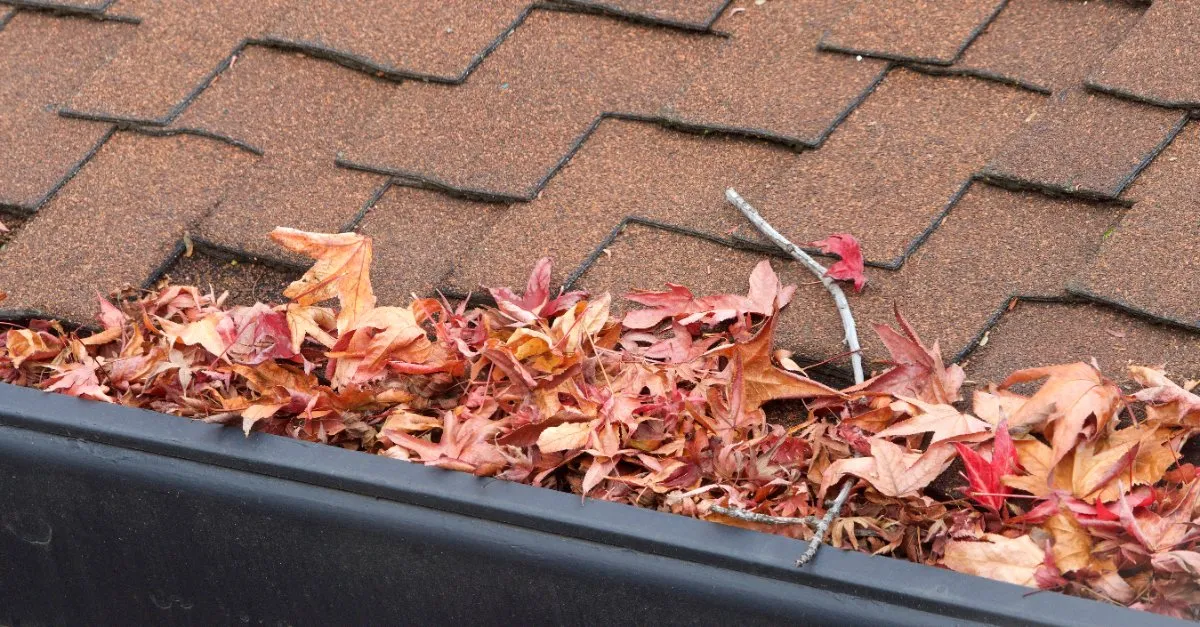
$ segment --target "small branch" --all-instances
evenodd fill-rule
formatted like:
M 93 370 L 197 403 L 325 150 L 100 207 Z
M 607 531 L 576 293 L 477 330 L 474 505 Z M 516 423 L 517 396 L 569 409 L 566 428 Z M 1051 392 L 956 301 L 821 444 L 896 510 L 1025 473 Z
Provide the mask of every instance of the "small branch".
M 856 383 L 861 383 L 865 379 L 863 370 L 860 346 L 855 322 L 851 313 L 849 305 L 844 293 L 836 281 L 827 275 L 827 271 L 822 265 L 776 230 L 757 211 L 733 189 L 726 189 L 726 198 L 732 204 L 765 236 L 812 272 L 821 282 L 833 297 L 845 331 L 845 340 L 851 352 L 851 362 Z
M 746 510 L 715 505 L 710 510 L 716 513 L 740 520 L 762 524 L 779 526 L 794 525 L 805 525 L 811 527 L 820 526 L 821 520 L 814 516 L 800 517 L 780 517 L 751 512 Z
M 725 197 L 765 236 L 812 272 L 826 288 L 834 299 L 844 330 L 846 343 L 851 352 L 851 363 L 856 384 L 862 383 L 865 379 L 856 324 L 844 293 L 835 280 L 828 276 L 826 268 L 776 230 L 745 200 L 734 189 L 728 188 Z M 838 494 L 825 514 L 816 525 L 813 536 L 806 551 L 797 561 L 797 566 L 803 566 L 814 558 L 824 540 L 832 521 L 839 515 L 854 485 L 855 480 L 845 479 Z
M 841 510 L 845 503 L 855 482 L 854 480 L 844 480 L 842 488 L 826 513 L 820 520 L 814 530 L 814 534 L 805 552 L 797 561 L 797 566 L 801 567 L 807 564 L 814 558 L 822 543 L 834 518 L 840 515 Z

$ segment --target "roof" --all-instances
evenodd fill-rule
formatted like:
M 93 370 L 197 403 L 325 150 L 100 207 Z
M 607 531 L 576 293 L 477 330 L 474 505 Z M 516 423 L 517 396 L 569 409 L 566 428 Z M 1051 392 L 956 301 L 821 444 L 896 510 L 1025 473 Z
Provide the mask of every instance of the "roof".
M 8 317 L 39 313 L 80 321 L 92 318 L 95 294 L 160 278 L 208 282 L 248 299 L 271 293 L 304 267 L 265 238 L 277 224 L 318 231 L 358 229 L 377 239 L 377 292 L 393 301 L 439 289 L 461 294 L 485 284 L 520 284 L 537 257 L 554 256 L 557 282 L 616 292 L 673 281 L 702 292 L 743 290 L 752 265 L 771 251 L 722 196 L 731 185 L 796 243 L 847 231 L 862 240 L 871 284 L 850 300 L 859 324 L 890 322 L 894 303 L 950 357 L 966 359 L 970 377 L 985 380 L 1019 367 L 1094 357 L 1112 371 L 1131 361 L 1167 365 L 1176 375 L 1200 377 L 1200 128 L 1187 111 L 1200 106 L 1200 4 L 1162 0 L 1150 5 L 1122 0 L 898 0 L 891 2 L 839 0 L 443 0 L 433 3 L 408 0 L 0 0 L 0 205 L 12 230 L 0 255 L 0 284 Z M 775 267 L 802 288 L 780 323 L 780 344 L 812 360 L 843 352 L 836 312 L 810 276 L 781 258 Z M 879 342 L 866 337 L 868 358 L 882 357 Z

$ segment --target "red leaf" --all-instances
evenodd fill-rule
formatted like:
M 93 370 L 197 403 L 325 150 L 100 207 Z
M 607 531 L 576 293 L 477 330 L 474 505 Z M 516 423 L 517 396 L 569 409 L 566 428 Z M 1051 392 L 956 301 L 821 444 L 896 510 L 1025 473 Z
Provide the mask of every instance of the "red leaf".
M 826 273 L 829 277 L 839 280 L 853 281 L 856 291 L 861 291 L 866 283 L 864 259 L 859 242 L 851 234 L 836 233 L 831 235 L 825 239 L 810 243 L 813 247 L 817 245 L 824 254 L 835 254 L 841 259 L 829 267 Z
M 988 508 L 998 512 L 1003 508 L 1006 497 L 1012 490 L 1001 482 L 1002 477 L 1013 473 L 1017 465 L 1015 448 L 1005 420 L 997 426 L 991 460 L 986 460 L 977 452 L 959 443 L 953 443 L 966 467 L 968 481 L 971 488 L 970 495 L 973 500 Z

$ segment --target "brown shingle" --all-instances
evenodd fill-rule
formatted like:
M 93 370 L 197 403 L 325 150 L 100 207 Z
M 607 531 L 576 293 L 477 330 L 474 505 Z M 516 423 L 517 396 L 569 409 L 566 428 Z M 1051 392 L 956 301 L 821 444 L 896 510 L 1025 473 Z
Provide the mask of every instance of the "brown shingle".
M 832 26 L 821 42 L 821 48 L 859 55 L 943 65 L 951 64 L 1004 6 L 1004 0 L 860 0 L 848 14 Z
M 1086 74 L 1117 45 L 1136 22 L 1144 9 L 1128 0 L 1093 0 L 1089 2 L 1074 0 L 1010 0 L 1004 9 L 963 55 L 955 67 L 1049 91 L 1056 91 L 1078 85 Z
M 1200 214 L 1196 210 L 1196 199 L 1200 192 L 1200 126 L 1192 124 L 1158 158 L 1129 192 L 1138 202 L 1105 241 L 1093 264 L 1082 272 L 1074 287 L 1081 293 L 1155 316 L 1172 320 L 1200 329 Z
M 760 4 L 743 0 L 720 23 L 719 29 L 731 31 L 733 35 L 710 62 L 696 72 L 665 112 L 668 118 L 687 124 L 739 132 L 809 146 L 817 146 L 882 77 L 887 64 L 879 60 L 857 59 L 838 54 L 819 52 L 814 48 L 832 8 L 842 3 L 831 0 L 814 0 Z
M 32 309 L 78 321 L 90 321 L 95 312 L 95 294 L 107 293 L 125 284 L 140 285 L 167 259 L 188 226 L 213 206 L 224 182 L 255 157 L 215 141 L 187 136 L 154 137 L 118 132 L 94 157 L 21 231 L 0 255 L 0 283 L 10 296 L 1 306 L 8 311 Z
M 699 30 L 708 29 L 730 3 L 730 0 L 555 0 L 561 4 L 599 10 L 651 22 Z
M 263 159 L 236 178 L 222 194 L 220 205 L 200 224 L 195 235 L 217 245 L 261 257 L 304 263 L 301 258 L 289 256 L 266 237 L 276 225 L 325 232 L 342 230 L 384 182 L 384 177 L 337 167 L 334 161 L 336 146 L 356 127 L 368 120 L 378 103 L 396 87 L 332 63 L 281 51 L 252 47 L 184 112 L 173 126 L 219 134 L 257 147 L 265 153 Z
M 397 2 L 390 0 L 368 0 L 364 2 L 347 2 L 343 0 L 316 0 L 301 5 L 269 29 L 266 38 L 271 41 L 301 48 L 319 56 L 327 56 L 348 64 L 398 77 L 407 76 L 431 77 L 441 80 L 456 80 L 462 77 L 518 18 L 529 4 L 529 0 L 444 0 L 424 4 L 416 11 L 410 2 Z
M 0 205 L 28 211 L 36 209 L 95 148 L 108 132 L 109 125 L 61 118 L 54 111 L 57 104 L 68 98 L 89 75 L 117 50 L 134 29 L 132 25 L 78 18 L 58 18 L 31 12 L 24 12 L 15 16 L 0 32 L 0 196 Z
M 725 137 L 704 137 L 665 130 L 652 124 L 611 120 L 603 122 L 567 167 L 556 176 L 533 202 L 515 204 L 487 235 L 475 244 L 472 254 L 457 268 L 448 285 L 466 291 L 482 283 L 522 285 L 536 259 L 546 255 L 555 258 L 555 281 L 562 281 L 578 267 L 626 216 L 639 216 L 725 238 L 743 222 L 738 213 L 724 202 L 724 189 L 734 183 L 753 185 L 771 178 L 797 156 L 790 150 L 761 142 Z
M 1114 379 L 1126 379 L 1128 365 L 1166 366 L 1170 375 L 1177 378 L 1200 378 L 1200 335 L 1153 323 L 1106 307 L 1090 304 L 1047 303 L 1022 301 L 1002 318 L 989 334 L 988 343 L 971 354 L 966 369 L 969 378 L 981 384 L 1001 381 L 1010 373 L 1018 369 L 1097 359 L 1104 373 Z
M 259 32 L 295 4 L 296 0 L 207 0 L 190 2 L 167 2 L 156 4 L 142 18 L 135 39 L 123 47 L 116 57 L 96 73 L 68 103 L 67 110 L 71 115 L 110 120 L 162 124 L 170 121 L 187 103 L 226 64 L 241 41 Z
M 872 95 L 839 128 L 820 150 L 804 153 L 787 170 L 758 188 L 730 180 L 777 228 L 796 243 L 821 239 L 834 232 L 849 232 L 861 240 L 867 258 L 881 263 L 897 263 L 933 224 L 979 168 L 985 164 L 1007 137 L 1042 102 L 1042 97 L 1020 89 L 974 78 L 933 77 L 904 70 L 891 71 Z
M 984 170 L 984 175 L 999 181 L 1048 189 L 1052 191 L 1105 199 L 1117 197 L 1134 178 L 1170 141 L 1186 121 L 1186 113 L 1126 101 L 1076 88 L 1053 96 L 1045 109 L 1037 113 Z
M 681 74 L 710 55 L 721 42 L 720 38 L 639 25 L 607 17 L 551 11 L 535 11 L 460 87 L 406 82 L 383 107 L 378 118 L 363 129 L 362 138 L 349 141 L 343 151 L 345 161 L 366 169 L 429 181 L 440 185 L 497 196 L 527 198 L 532 196 L 570 153 L 603 111 L 651 115 L 658 111 Z
M 359 231 L 374 238 L 375 258 L 372 281 L 381 302 L 402 305 L 413 293 L 430 297 L 456 265 L 463 264 L 476 255 L 481 241 L 496 221 L 504 218 L 507 210 L 503 205 L 475 202 L 452 197 L 440 192 L 393 185 L 365 216 Z M 475 290 L 478 285 L 467 285 L 461 292 Z
M 1160 1 L 1153 4 L 1130 34 L 1088 79 L 1089 86 L 1116 94 L 1167 106 L 1197 108 L 1200 104 L 1200 39 L 1200 4 L 1189 1 Z

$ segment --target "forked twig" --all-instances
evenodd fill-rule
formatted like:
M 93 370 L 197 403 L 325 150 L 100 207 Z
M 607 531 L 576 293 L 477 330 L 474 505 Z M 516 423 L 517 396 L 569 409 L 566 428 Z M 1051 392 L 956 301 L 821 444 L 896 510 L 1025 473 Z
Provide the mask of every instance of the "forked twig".
M 833 297 L 845 332 L 845 340 L 851 352 L 851 363 L 856 384 L 865 380 L 856 325 L 847 300 L 843 291 L 822 265 L 776 230 L 745 200 L 734 189 L 728 188 L 725 197 L 765 236 L 812 272 L 821 282 Z M 839 492 L 824 516 L 815 525 L 814 534 L 805 553 L 797 560 L 797 566 L 803 566 L 814 558 L 824 540 L 833 519 L 838 516 L 854 484 L 854 480 L 845 480 Z M 725 515 L 746 519 L 723 511 Z M 762 516 L 746 512 L 742 512 L 747 515 Z

